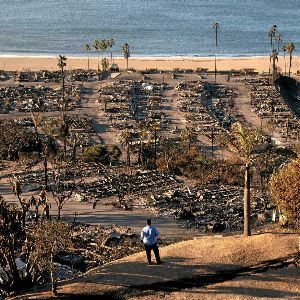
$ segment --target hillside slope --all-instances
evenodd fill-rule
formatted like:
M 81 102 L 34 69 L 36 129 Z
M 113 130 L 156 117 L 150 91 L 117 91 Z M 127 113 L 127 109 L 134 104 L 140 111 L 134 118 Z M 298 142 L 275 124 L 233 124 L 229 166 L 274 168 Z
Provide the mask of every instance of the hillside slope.
M 280 266 L 280 261 L 285 261 L 296 253 L 298 249 L 299 237 L 293 234 L 276 234 L 266 233 L 252 236 L 248 238 L 241 236 L 207 236 L 171 245 L 160 249 L 161 255 L 165 263 L 160 266 L 148 266 L 145 261 L 145 253 L 138 253 L 92 270 L 83 276 L 69 281 L 61 282 L 59 289 L 60 297 L 74 299 L 84 298 L 89 299 L 96 295 L 95 299 L 124 299 L 141 293 L 146 290 L 153 292 L 167 293 L 181 290 L 187 288 L 199 288 L 203 286 L 209 286 L 204 289 L 209 288 L 211 284 L 218 282 L 225 282 L 247 272 L 252 273 L 264 268 Z M 39 299 L 51 297 L 50 293 L 45 291 L 45 289 L 17 297 L 15 299 Z M 219 291 L 226 295 L 226 287 L 221 286 L 215 291 Z M 196 293 L 188 296 L 189 299 L 199 299 Z M 145 296 L 145 299 L 160 299 L 158 296 Z M 259 284 L 253 280 L 253 288 L 259 289 Z M 300 290 L 294 292 L 300 300 Z M 299 268 L 295 268 L 295 272 L 299 272 Z M 234 285 L 236 281 L 229 281 Z M 210 297 L 209 292 L 206 296 Z

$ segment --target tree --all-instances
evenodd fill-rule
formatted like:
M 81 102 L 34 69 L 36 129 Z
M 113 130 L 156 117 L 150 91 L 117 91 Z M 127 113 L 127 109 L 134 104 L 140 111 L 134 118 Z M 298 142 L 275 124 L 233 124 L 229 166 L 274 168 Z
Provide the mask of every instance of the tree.
M 86 52 L 87 52 L 88 56 L 88 71 L 90 69 L 89 62 L 89 53 L 91 50 L 91 48 L 89 44 L 84 44 L 84 47 L 83 47 Z
M 296 227 L 300 228 L 300 184 L 299 180 L 300 168 L 300 158 L 298 158 L 285 165 L 275 173 L 272 176 L 269 183 L 269 187 L 272 199 L 287 219 L 289 224 Z
M 252 152 L 256 143 L 257 137 L 257 132 L 254 131 L 248 128 L 243 127 L 240 123 L 234 123 L 232 126 L 232 132 L 238 144 L 239 152 L 244 161 L 245 166 L 244 185 L 244 236 L 251 236 L 250 225 L 250 161 Z
M 60 220 L 61 218 L 61 211 L 64 205 L 71 197 L 76 186 L 75 183 L 75 174 L 73 174 L 71 180 L 68 180 L 67 175 L 67 171 L 68 169 L 66 165 L 65 166 L 61 165 L 57 165 L 57 166 L 54 173 L 54 179 L 52 183 L 50 185 L 50 189 L 52 193 L 54 199 L 57 206 L 57 219 Z M 79 183 L 80 181 L 76 182 Z
M 26 284 L 27 279 L 23 278 L 22 277 L 18 269 L 16 262 L 17 256 L 16 258 L 18 244 L 23 242 L 24 237 L 21 225 L 18 220 L 18 211 L 1 200 L 0 228 L 0 268 L 1 272 L 0 289 L 0 295 L 4 296 L 8 296 L 11 292 L 20 290 L 25 287 L 29 283 Z
M 109 66 L 109 62 L 107 58 L 102 58 L 101 63 L 102 67 L 102 71 L 106 72 L 108 70 Z
M 114 39 L 113 38 L 109 38 L 107 41 L 107 48 L 108 46 L 111 50 L 111 62 L 112 60 L 112 55 L 113 57 L 112 52 L 112 47 L 113 47 L 115 43 L 114 44 Z
M 99 162 L 105 164 L 109 164 L 112 158 L 113 159 L 119 159 L 122 153 L 118 146 L 109 144 L 101 145 L 103 144 L 97 144 L 99 145 L 94 145 L 89 147 L 84 150 L 83 155 L 84 160 L 89 161 L 95 162 Z
M 284 46 L 286 50 L 286 51 L 289 55 L 289 76 L 291 76 L 292 59 L 292 54 L 295 49 L 295 45 L 291 42 L 288 43 Z
M 168 137 L 163 138 L 162 141 L 161 149 L 163 166 L 162 166 L 168 173 L 170 170 L 170 165 L 172 161 L 178 154 L 178 149 L 174 141 L 167 136 Z
M 103 39 L 99 41 L 98 45 L 99 49 L 101 52 L 105 52 L 107 49 L 108 45 L 106 40 L 104 39 Z
M 98 60 L 97 71 L 99 74 L 100 70 L 99 57 L 99 50 L 100 50 L 99 46 L 99 42 L 98 40 L 94 40 L 93 45 L 93 47 L 96 51 L 98 55 Z
M 273 49 L 274 45 L 273 42 L 278 32 L 278 28 L 276 24 L 275 25 L 274 24 L 268 32 L 268 35 L 270 38 L 271 49 Z
M 11 181 L 12 189 L 13 192 L 17 198 L 21 206 L 22 210 L 22 225 L 23 229 L 25 227 L 26 215 L 27 212 L 29 208 L 29 205 L 24 198 L 21 198 L 22 191 L 21 184 L 18 178 L 14 176 L 13 180 Z
M 197 142 L 197 135 L 194 128 L 187 126 L 186 127 L 182 133 L 182 137 L 181 137 L 183 141 L 187 143 L 188 147 L 187 148 L 189 152 L 191 150 L 191 146 Z
M 26 152 L 31 151 L 35 151 L 41 146 L 36 144 L 37 140 L 35 135 L 26 127 L 13 120 L 0 121 L 0 157 L 3 159 L 14 160 L 18 158 L 19 152 L 25 151 Z
M 63 139 L 64 152 L 64 156 L 66 156 L 66 141 L 68 133 L 68 126 L 66 120 L 66 110 L 65 91 L 65 70 L 67 58 L 65 56 L 59 55 L 58 60 L 58 67 L 59 67 L 61 71 L 62 81 L 62 102 L 61 106 L 62 114 L 62 122 L 61 131 Z
M 275 48 L 274 50 L 273 48 L 271 56 L 272 60 L 272 75 L 273 83 L 275 82 L 277 75 L 277 67 L 276 62 L 278 62 L 278 54 Z
M 123 46 L 123 53 L 125 60 L 126 58 L 127 64 L 127 71 L 128 69 L 128 62 L 130 55 L 129 43 L 128 45 L 127 41 Z
M 282 35 L 281 34 L 277 34 L 275 37 L 275 41 L 277 42 L 277 51 L 279 55 L 280 49 L 280 44 L 282 44 Z
M 277 25 L 273 25 L 269 31 L 268 30 L 268 35 L 270 39 L 271 51 L 270 57 L 269 74 L 270 76 L 271 70 L 272 53 L 272 52 L 275 48 L 274 45 L 275 37 L 276 37 L 278 33 L 278 29 Z
M 215 31 L 215 82 L 216 84 L 217 68 L 217 55 L 218 39 L 218 31 L 220 28 L 220 26 L 218 22 L 216 22 L 213 24 L 213 28 Z
M 58 252 L 67 250 L 71 245 L 71 238 L 70 240 L 71 233 L 69 225 L 60 221 L 44 221 L 36 225 L 29 239 L 29 246 L 31 250 L 28 254 L 28 265 L 32 266 L 40 273 L 46 272 L 50 275 L 52 291 L 54 295 L 57 295 L 57 291 L 58 283 L 57 278 L 55 272 L 54 261 L 54 257 Z
M 119 207 L 124 208 L 122 209 L 128 210 L 128 205 L 125 200 L 126 195 L 130 193 L 131 190 L 133 185 L 129 176 L 125 174 L 121 174 L 118 176 L 105 176 L 107 181 L 108 182 L 109 182 L 117 194 L 118 199 L 119 203 Z
M 123 131 L 121 135 L 121 144 L 125 147 L 126 151 L 126 160 L 128 169 L 132 168 L 131 167 L 131 153 L 132 137 L 132 133 L 128 130 L 127 129 Z

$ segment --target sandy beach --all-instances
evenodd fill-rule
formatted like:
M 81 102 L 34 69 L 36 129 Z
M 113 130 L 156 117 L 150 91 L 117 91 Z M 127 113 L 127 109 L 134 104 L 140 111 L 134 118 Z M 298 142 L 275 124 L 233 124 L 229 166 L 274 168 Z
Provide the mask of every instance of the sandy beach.
M 138 70 L 143 70 L 151 68 L 156 68 L 162 70 L 173 70 L 174 68 L 187 69 L 206 68 L 209 70 L 214 70 L 214 57 L 137 57 L 133 57 L 129 59 L 129 67 Z M 0 59 L 0 69 L 13 71 L 30 70 L 58 70 L 56 57 L 22 57 L 2 56 Z M 270 63 L 269 57 L 265 56 L 266 57 L 241 57 L 227 58 L 221 57 L 217 58 L 217 69 L 222 71 L 235 70 L 240 70 L 246 68 L 254 69 L 259 72 L 268 72 Z M 68 57 L 67 65 L 67 69 L 87 69 L 87 57 Z M 292 68 L 292 73 L 296 73 L 300 68 L 300 56 L 293 57 Z M 284 72 L 285 68 L 285 61 L 287 66 L 286 68 L 288 72 L 288 57 L 285 59 L 280 55 L 278 64 L 280 71 Z M 122 69 L 126 69 L 126 60 L 119 57 L 114 59 L 114 62 Z M 97 58 L 93 57 L 90 60 L 90 68 L 97 69 Z

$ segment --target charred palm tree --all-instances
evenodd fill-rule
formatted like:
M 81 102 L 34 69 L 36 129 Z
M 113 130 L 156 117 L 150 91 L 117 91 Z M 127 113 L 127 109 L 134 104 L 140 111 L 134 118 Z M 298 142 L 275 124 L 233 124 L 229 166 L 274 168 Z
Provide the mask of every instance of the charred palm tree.
M 213 23 L 213 28 L 215 31 L 215 82 L 216 84 L 217 68 L 217 56 L 218 40 L 218 31 L 220 28 L 220 26 L 218 22 L 214 22 L 216 23 Z
M 274 49 L 274 44 L 275 38 L 278 33 L 278 28 L 276 24 L 271 27 L 271 28 L 268 32 L 268 36 L 270 39 L 271 53 Z M 271 72 L 272 57 L 272 53 L 271 55 L 270 53 L 270 57 L 269 72 L 269 76 Z
M 100 40 L 98 46 L 100 51 L 103 53 L 107 50 L 108 45 L 106 40 L 105 39 L 101 39 L 103 40 Z
M 97 71 L 98 73 L 100 72 L 100 68 L 99 55 L 99 49 L 100 51 L 99 46 L 99 42 L 98 40 L 94 40 L 93 45 L 93 47 L 97 53 L 98 59 Z
M 285 45 L 286 51 L 289 55 L 289 76 L 291 76 L 292 59 L 292 54 L 295 49 L 295 47 L 294 43 L 290 42 Z
M 278 28 L 276 24 L 275 25 L 274 24 L 268 32 L 268 35 L 270 39 L 271 50 L 272 48 L 273 50 L 274 44 L 275 43 L 273 43 L 278 32 Z
M 107 43 L 107 47 L 110 48 L 111 60 L 112 62 L 112 55 L 113 57 L 112 51 L 112 47 L 113 47 L 115 43 L 114 44 L 114 39 L 113 38 L 109 38 L 106 42 Z
M 245 167 L 244 184 L 244 236 L 251 236 L 250 223 L 250 177 L 250 163 L 251 155 L 257 139 L 257 133 L 251 129 L 245 128 L 239 123 L 234 123 L 232 127 L 232 132 L 237 142 L 240 154 L 243 159 Z
M 125 60 L 126 58 L 127 64 L 127 71 L 128 69 L 128 62 L 130 55 L 129 43 L 128 45 L 127 41 L 123 46 L 123 53 Z
M 271 56 L 272 60 L 272 73 L 273 83 L 274 83 L 277 76 L 277 67 L 276 63 L 278 62 L 278 54 L 275 48 L 274 50 L 273 48 Z
M 67 58 L 65 56 L 59 55 L 58 60 L 58 67 L 60 68 L 62 80 L 62 102 L 61 106 L 62 116 L 62 122 L 61 131 L 63 139 L 64 154 L 66 157 L 66 141 L 68 129 L 66 117 L 66 110 L 65 91 L 65 70 Z

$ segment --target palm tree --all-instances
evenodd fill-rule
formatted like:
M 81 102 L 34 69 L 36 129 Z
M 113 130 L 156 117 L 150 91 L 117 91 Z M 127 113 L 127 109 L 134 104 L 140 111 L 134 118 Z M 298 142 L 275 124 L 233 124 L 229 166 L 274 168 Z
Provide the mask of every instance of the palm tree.
M 239 123 L 234 123 L 232 127 L 232 131 L 235 138 L 238 143 L 239 152 L 244 161 L 245 166 L 244 185 L 244 236 L 251 236 L 250 223 L 250 160 L 253 148 L 254 148 L 257 137 L 257 133 L 249 128 L 245 128 Z
M 272 72 L 273 82 L 274 84 L 277 74 L 277 69 L 276 62 L 278 62 L 278 54 L 275 48 L 274 50 L 273 48 L 271 56 L 272 60 Z
M 123 46 L 123 53 L 124 57 L 127 61 L 127 71 L 128 69 L 128 62 L 130 55 L 129 43 L 128 45 L 127 41 Z
M 106 40 L 105 39 L 101 39 L 103 40 L 100 40 L 98 45 L 99 49 L 101 52 L 105 52 L 107 49 L 108 45 Z
M 295 45 L 291 42 L 290 42 L 286 44 L 285 47 L 288 54 L 289 52 L 289 76 L 291 76 L 291 72 L 292 60 L 292 54 L 295 49 Z
M 284 58 L 285 70 L 285 76 L 286 74 L 286 54 L 287 48 L 286 50 L 286 46 L 285 44 L 282 48 L 284 54 Z
M 275 37 L 278 32 L 277 26 L 276 24 L 272 26 L 268 33 L 269 38 L 270 36 L 270 42 L 272 50 L 273 48 L 273 39 L 275 39 Z
M 220 28 L 220 26 L 218 22 L 214 22 L 216 23 L 213 23 L 213 29 L 215 29 L 215 82 L 216 84 L 217 69 L 217 65 L 216 61 L 217 55 L 218 39 L 218 31 Z
M 62 126 L 61 130 L 63 134 L 64 153 L 65 156 L 66 154 L 66 144 L 67 130 L 68 132 L 66 121 L 66 112 L 65 93 L 65 70 L 67 58 L 65 56 L 59 55 L 58 60 L 58 64 L 57 64 L 61 71 L 62 81 L 62 103 L 61 107 L 62 111 Z
M 91 48 L 89 44 L 84 44 L 84 47 L 83 47 L 85 51 L 87 51 L 88 54 L 90 50 L 91 52 Z M 88 71 L 90 69 L 89 64 L 89 54 L 88 57 Z
M 277 43 L 277 51 L 279 55 L 280 49 L 280 44 L 282 44 L 282 36 L 283 35 L 279 34 L 275 36 L 275 40 Z
M 93 47 L 96 51 L 98 55 L 98 64 L 97 68 L 98 74 L 100 70 L 99 59 L 99 49 L 100 51 L 99 46 L 99 42 L 98 40 L 94 40 L 93 45 Z
M 113 47 L 115 43 L 114 44 L 114 39 L 113 38 L 109 38 L 107 41 L 107 48 L 108 46 L 111 50 L 112 48 Z M 111 62 L 112 60 L 112 49 L 111 51 Z
M 277 26 L 275 23 L 275 26 L 274 24 L 268 32 L 268 35 L 270 39 L 271 51 L 272 52 L 273 49 L 274 51 L 274 45 L 273 41 L 275 38 L 278 32 Z M 269 76 L 271 72 L 271 65 L 272 57 L 272 53 L 270 56 L 269 72 Z
M 108 70 L 109 66 L 109 60 L 106 58 L 102 58 L 101 62 L 102 70 L 102 71 L 106 72 Z
M 62 110 L 63 116 L 65 113 L 65 108 L 66 110 L 65 103 L 65 70 L 67 58 L 65 56 L 59 55 L 58 59 L 58 63 L 57 64 L 60 69 L 62 78 Z

